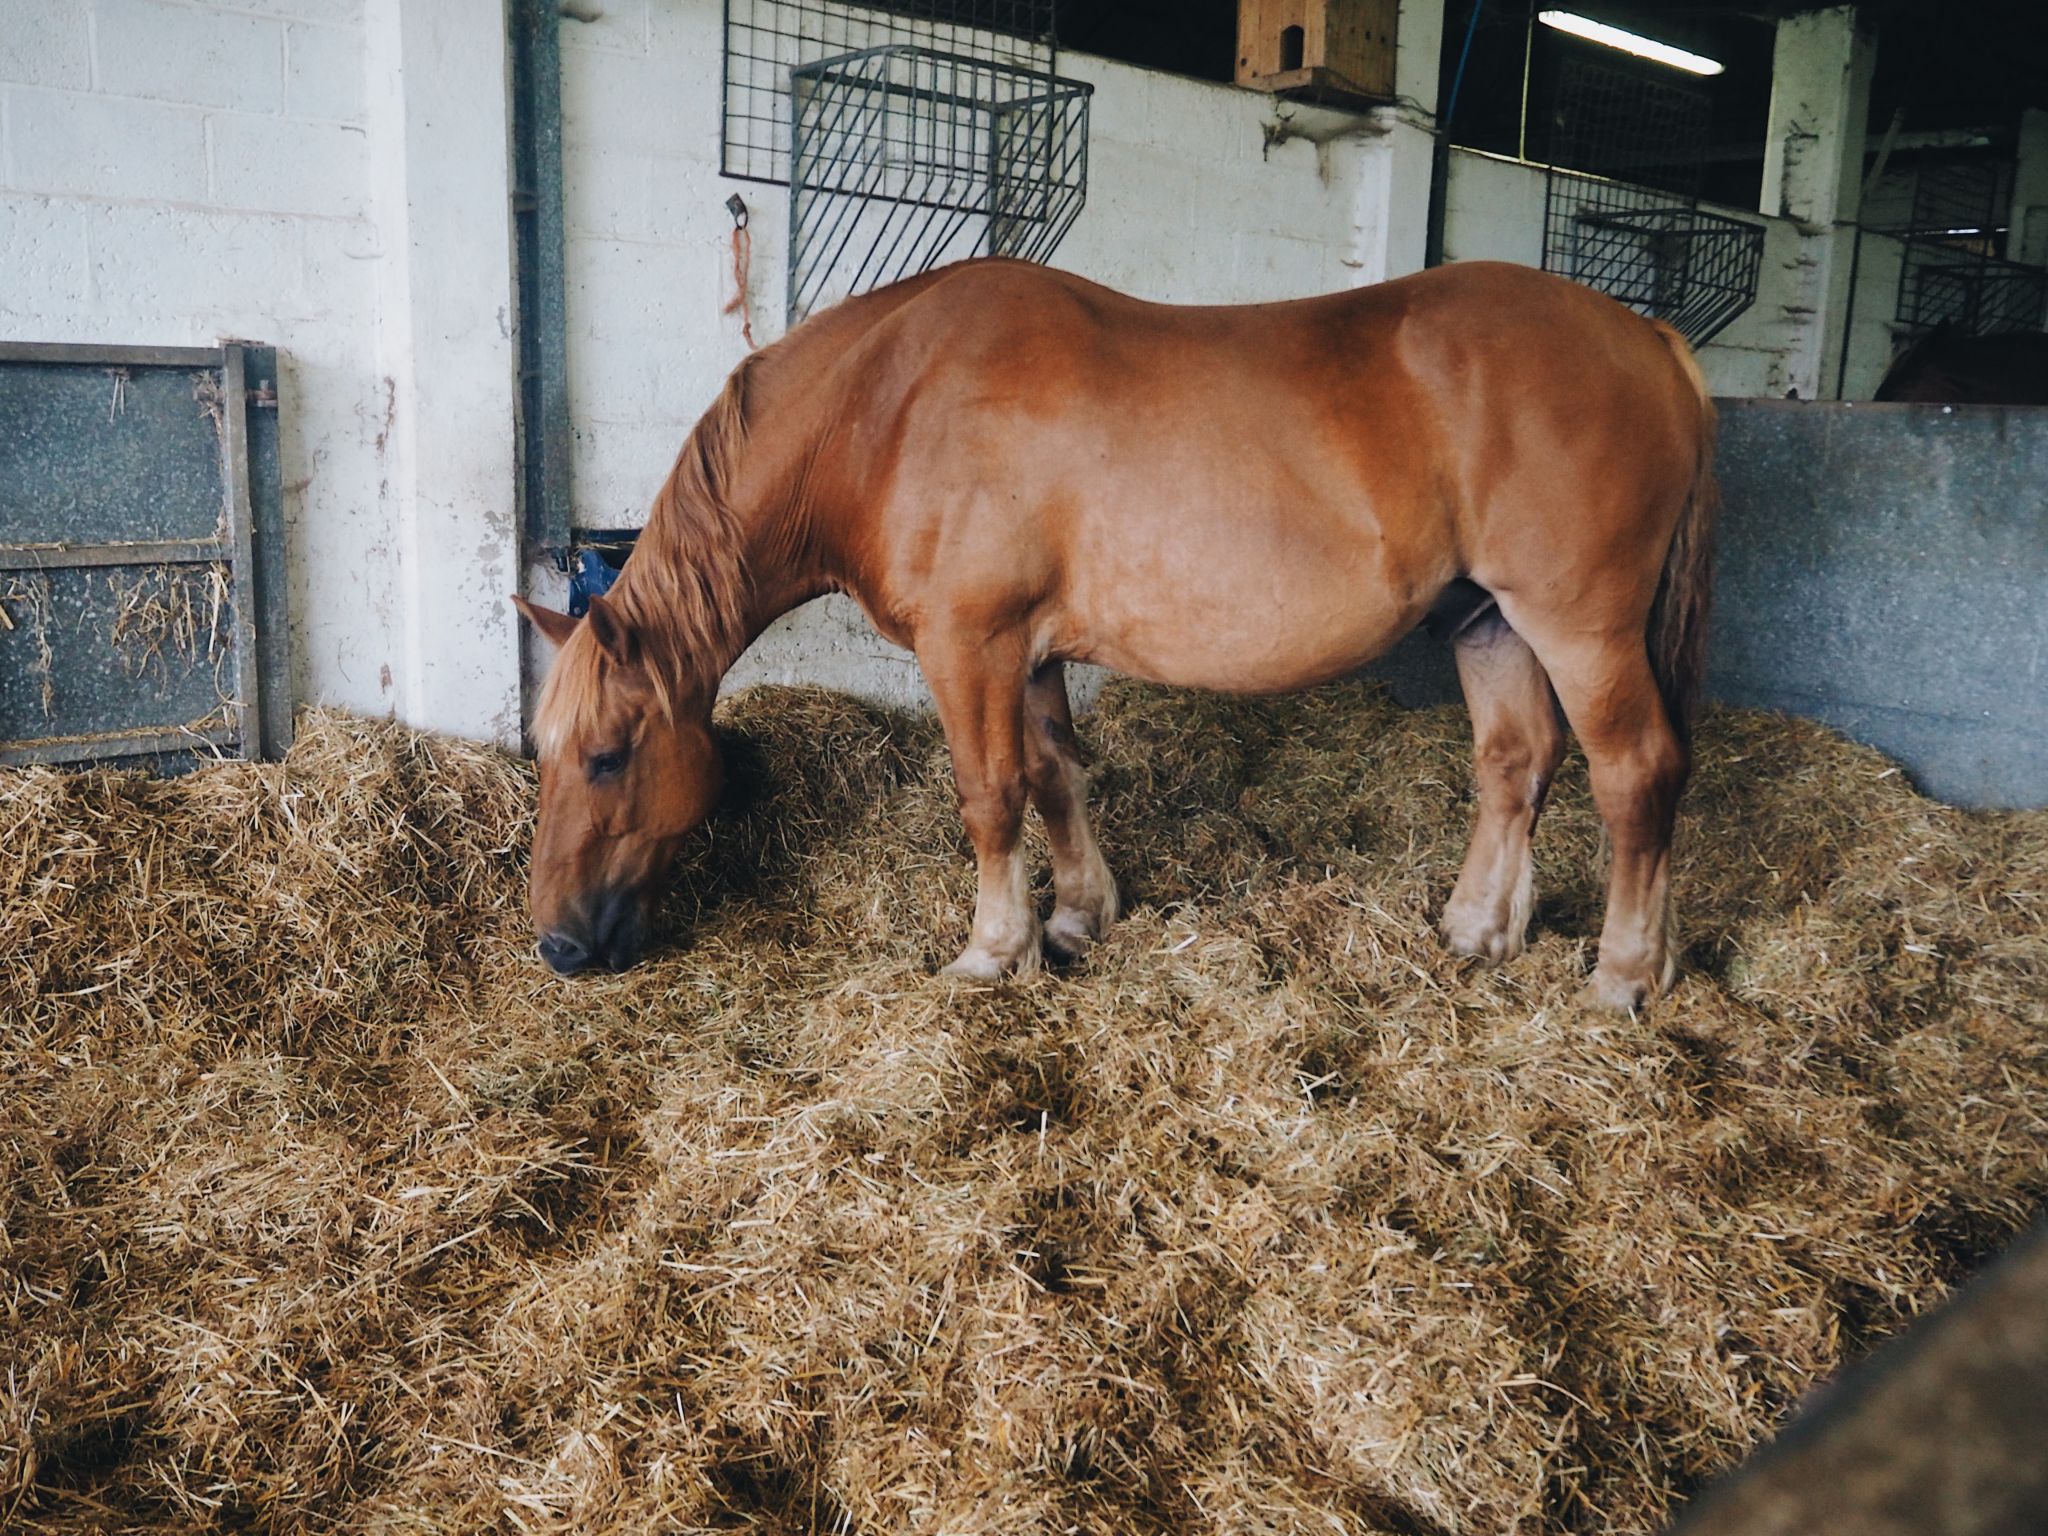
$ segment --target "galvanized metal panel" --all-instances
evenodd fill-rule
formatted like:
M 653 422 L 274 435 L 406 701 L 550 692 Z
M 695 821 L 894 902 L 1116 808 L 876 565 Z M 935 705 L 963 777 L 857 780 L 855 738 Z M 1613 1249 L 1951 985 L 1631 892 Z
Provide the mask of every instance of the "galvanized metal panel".
M 1928 793 L 1955 804 L 1985 807 L 2048 806 L 2048 409 L 1742 401 L 1723 405 L 1720 463 L 1724 505 L 1709 691 L 1726 702 L 1779 709 L 1821 720 L 1899 760 Z
M 58 739 L 77 749 L 68 753 L 29 752 L 30 760 L 103 755 L 96 738 L 119 738 L 139 730 L 216 732 L 233 723 L 235 678 L 229 566 L 223 561 L 206 564 L 116 566 L 9 572 L 0 577 L 0 721 L 0 761 Z
M 133 539 L 209 539 L 224 525 L 217 433 L 196 394 L 209 391 L 218 405 L 220 354 L 213 354 L 211 368 L 111 363 L 14 362 L 0 357 L 0 455 L 0 543 L 105 543 Z
M 278 602 L 284 586 L 272 385 L 259 446 L 249 429 L 244 347 L 232 344 L 213 350 L 0 345 L 0 763 L 122 758 L 162 763 L 188 754 L 282 745 L 289 735 L 266 727 L 258 617 L 267 596 L 257 555 L 256 507 L 276 529 L 264 546 Z M 288 680 L 271 696 L 288 722 Z M 261 495 L 252 495 L 251 463 L 264 473 Z M 255 349 L 274 380 L 275 354 Z M 288 665 L 273 647 L 272 669 Z

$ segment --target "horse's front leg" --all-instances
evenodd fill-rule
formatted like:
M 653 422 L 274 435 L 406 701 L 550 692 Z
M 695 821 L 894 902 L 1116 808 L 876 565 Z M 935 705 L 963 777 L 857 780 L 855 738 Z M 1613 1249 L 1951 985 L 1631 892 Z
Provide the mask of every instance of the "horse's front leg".
M 1029 791 L 1023 737 L 1023 707 L 1026 667 L 1021 647 L 997 643 L 920 642 L 918 656 L 934 698 L 951 753 L 962 817 L 977 854 L 978 886 L 973 928 L 966 948 L 943 974 L 986 981 L 1007 973 L 1035 971 L 1041 962 L 1040 926 L 1029 895 L 1021 831 Z

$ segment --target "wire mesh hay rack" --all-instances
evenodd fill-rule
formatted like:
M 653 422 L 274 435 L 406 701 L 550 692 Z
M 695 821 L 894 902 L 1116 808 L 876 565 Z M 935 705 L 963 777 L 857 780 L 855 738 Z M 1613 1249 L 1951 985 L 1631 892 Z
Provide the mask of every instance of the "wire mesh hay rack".
M 1925 155 L 1914 172 L 1914 194 L 1910 222 L 1896 231 L 1903 244 L 1895 320 L 1900 330 L 1918 334 L 1942 325 L 1962 334 L 1981 335 L 2041 329 L 2048 314 L 2048 269 L 2002 259 L 2000 235 L 2010 218 L 2014 159 L 1973 154 L 1950 156 Z
M 1698 91 L 1636 69 L 1573 58 L 1559 77 L 1556 118 L 1557 130 L 1546 177 L 1543 266 L 1586 284 L 1675 327 L 1698 347 L 1754 303 L 1761 271 L 1764 231 L 1760 225 L 1703 210 L 1698 206 L 1709 118 L 1707 98 Z
M 791 191 L 787 304 L 791 324 L 835 300 L 971 255 L 1005 255 L 1041 262 L 1050 256 L 1086 202 L 1089 84 L 1056 77 L 1052 0 L 879 0 L 854 5 L 805 0 L 726 0 L 723 169 L 734 177 L 787 183 Z
M 890 45 L 793 69 L 791 215 L 788 303 L 791 321 L 839 298 L 967 255 L 994 254 L 1041 261 L 1048 257 L 1080 211 L 1085 194 L 1088 85 L 908 45 Z

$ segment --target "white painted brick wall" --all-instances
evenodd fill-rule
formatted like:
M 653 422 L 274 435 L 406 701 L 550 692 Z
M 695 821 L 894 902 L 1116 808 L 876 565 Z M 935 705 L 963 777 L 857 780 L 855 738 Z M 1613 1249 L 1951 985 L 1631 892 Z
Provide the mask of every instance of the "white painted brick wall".
M 281 110 L 283 91 L 283 24 L 275 19 L 203 9 L 166 0 L 95 0 L 93 17 L 98 89 L 110 94 L 271 113 Z
M 332 121 L 360 125 L 363 120 L 365 88 L 361 31 L 347 27 L 294 22 L 285 27 L 285 113 L 294 118 L 316 121 Z
M 301 230 L 297 221 L 282 216 L 208 213 L 153 204 L 85 203 L 81 211 L 88 244 L 89 308 L 115 322 L 134 323 L 135 316 L 154 316 L 153 330 L 175 320 L 185 329 L 205 320 L 216 324 L 222 333 L 267 340 L 262 328 L 283 315 L 302 315 L 310 302 L 304 290 Z M 200 335 L 200 345 L 216 339 Z
M 9 0 L 0 18 L 0 81 L 81 90 L 91 86 L 90 23 L 85 0 Z
M 19 340 L 209 346 L 226 336 L 262 340 L 280 348 L 281 442 L 291 554 L 290 589 L 299 696 L 377 713 L 388 708 L 403 660 L 394 606 L 393 538 L 380 502 L 384 394 L 375 359 L 374 274 L 387 251 L 365 212 L 362 0 L 0 0 L 0 336 Z
M 362 128 L 340 123 L 316 123 L 235 113 L 213 113 L 207 119 L 210 154 L 209 200 L 223 206 L 350 219 L 361 217 L 365 211 L 367 139 Z
M 23 340 L 54 339 L 50 317 L 73 314 L 86 303 L 89 256 L 84 209 L 72 201 L 19 193 L 0 193 L 0 326 L 0 335 Z
M 9 132 L 8 176 L 10 189 L 92 196 L 190 202 L 203 201 L 208 187 L 203 113 L 181 105 L 27 88 L 10 88 L 6 91 Z
M 364 0 L 190 0 L 213 10 L 253 14 L 265 17 L 293 18 L 359 26 L 364 18 Z

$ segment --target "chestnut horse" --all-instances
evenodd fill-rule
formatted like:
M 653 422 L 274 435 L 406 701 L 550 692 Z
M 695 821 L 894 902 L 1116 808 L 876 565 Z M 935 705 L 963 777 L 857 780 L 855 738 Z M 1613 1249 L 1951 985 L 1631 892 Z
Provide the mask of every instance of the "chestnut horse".
M 632 961 L 650 892 L 720 787 L 710 712 L 722 675 L 771 620 L 823 592 L 850 593 L 882 635 L 916 653 L 946 734 L 979 876 L 971 936 L 948 972 L 983 980 L 1084 951 L 1117 915 L 1117 887 L 1091 833 L 1061 664 L 1084 660 L 1164 683 L 1246 693 L 1302 689 L 1353 672 L 1425 620 L 1450 638 L 1474 727 L 1478 802 L 1471 846 L 1440 926 L 1451 949 L 1498 963 L 1521 952 L 1532 908 L 1531 834 L 1565 747 L 1552 692 L 1584 747 L 1612 855 L 1593 995 L 1626 1009 L 1668 986 L 1675 964 L 1667 897 L 1671 839 L 1701 667 L 1710 578 L 1713 406 L 1680 336 L 1589 290 L 1521 266 L 1470 262 L 1323 298 L 1245 307 L 1163 307 L 1036 265 L 989 259 L 945 268 L 839 304 L 743 362 L 683 447 L 625 571 L 582 621 L 519 603 L 560 652 L 536 713 L 541 798 L 530 891 L 541 955 L 559 972 Z M 1031 901 L 1019 834 L 1027 800 L 1043 815 L 1052 852 L 1055 908 L 1042 927 Z

